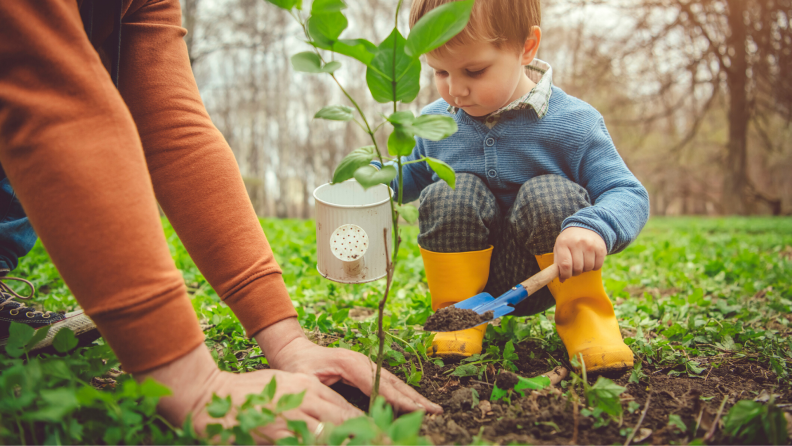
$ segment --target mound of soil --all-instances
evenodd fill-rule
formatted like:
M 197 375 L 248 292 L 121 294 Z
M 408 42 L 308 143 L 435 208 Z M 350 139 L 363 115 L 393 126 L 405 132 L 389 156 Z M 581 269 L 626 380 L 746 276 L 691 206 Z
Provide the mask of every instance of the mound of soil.
M 581 414 L 582 406 L 577 406 L 564 395 L 569 388 L 558 386 L 528 393 L 523 397 L 513 394 L 509 404 L 503 400 L 489 401 L 496 379 L 499 388 L 510 388 L 518 376 L 533 377 L 546 373 L 553 368 L 547 361 L 552 354 L 557 362 L 565 355 L 565 351 L 548 352 L 539 345 L 524 341 L 514 346 L 518 355 L 516 375 L 489 365 L 480 377 L 455 377 L 450 374 L 458 365 L 449 363 L 442 368 L 424 360 L 423 374 L 418 391 L 432 401 L 441 405 L 445 413 L 425 416 L 421 432 L 437 444 L 469 444 L 475 441 L 493 444 L 624 444 L 630 431 L 635 427 L 650 393 L 651 399 L 647 413 L 633 444 L 685 444 L 696 438 L 703 438 L 714 423 L 718 423 L 709 444 L 727 444 L 737 442 L 722 432 L 722 421 L 731 406 L 741 399 L 752 399 L 775 394 L 775 403 L 788 412 L 792 406 L 792 386 L 788 383 L 779 383 L 775 374 L 767 367 L 749 359 L 730 357 L 695 358 L 709 369 L 699 377 L 671 376 L 669 368 L 658 369 L 646 364 L 643 371 L 648 376 L 637 383 L 629 383 L 630 371 L 607 376 L 628 390 L 622 395 L 623 417 L 621 423 L 612 420 L 605 426 L 594 427 L 595 419 Z M 698 424 L 695 434 L 682 431 L 668 420 L 671 414 L 678 415 L 691 431 Z M 342 393 L 366 411 L 369 399 L 361 394 L 356 398 L 343 388 Z M 720 422 L 716 421 L 718 409 L 724 398 L 728 398 Z M 589 375 L 589 381 L 592 386 L 598 377 Z M 399 368 L 391 368 L 392 373 L 401 374 Z M 632 413 L 628 410 L 630 401 L 635 409 Z M 580 401 L 585 401 L 584 395 L 579 394 Z
M 482 314 L 479 314 L 472 310 L 468 309 L 461 309 L 451 306 L 440 309 L 429 317 L 424 325 L 424 330 L 438 332 L 453 331 L 470 328 L 479 324 L 493 319 L 494 315 L 494 311 L 488 311 Z

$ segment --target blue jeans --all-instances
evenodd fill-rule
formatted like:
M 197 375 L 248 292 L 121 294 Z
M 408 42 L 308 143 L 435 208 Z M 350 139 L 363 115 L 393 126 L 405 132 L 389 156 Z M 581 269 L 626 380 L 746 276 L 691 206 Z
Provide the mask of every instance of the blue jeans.
M 33 247 L 37 239 L 37 235 L 34 231 L 4 172 L 0 165 L 0 270 L 5 269 L 12 270 L 17 267 L 19 258 L 27 254 Z

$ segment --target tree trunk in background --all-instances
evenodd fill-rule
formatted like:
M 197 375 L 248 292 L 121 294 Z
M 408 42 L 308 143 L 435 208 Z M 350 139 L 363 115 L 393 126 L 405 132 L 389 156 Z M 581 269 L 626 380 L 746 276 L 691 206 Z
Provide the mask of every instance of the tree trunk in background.
M 728 18 L 731 33 L 728 39 L 730 65 L 727 70 L 727 87 L 729 91 L 729 99 L 728 124 L 729 128 L 723 192 L 723 208 L 727 214 L 746 215 L 750 210 L 750 198 L 746 194 L 749 183 L 747 175 L 747 137 L 750 114 L 747 101 L 747 72 L 746 27 L 744 19 L 745 9 L 744 0 L 728 0 L 729 11 Z

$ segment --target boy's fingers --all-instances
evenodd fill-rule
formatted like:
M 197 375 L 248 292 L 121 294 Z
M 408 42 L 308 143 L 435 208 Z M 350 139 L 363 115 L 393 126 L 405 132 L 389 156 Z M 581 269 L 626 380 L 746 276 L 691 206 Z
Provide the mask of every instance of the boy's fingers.
M 572 265 L 572 275 L 576 276 L 580 274 L 584 271 L 584 254 L 583 250 L 579 249 L 575 249 L 571 251 Z
M 572 258 L 569 249 L 564 246 L 560 246 L 562 247 L 557 247 L 554 257 L 555 262 L 559 269 L 559 279 L 562 283 L 572 275 Z
M 595 261 L 594 270 L 598 270 L 601 269 L 604 263 L 605 258 L 605 254 L 598 250 L 595 253 Z

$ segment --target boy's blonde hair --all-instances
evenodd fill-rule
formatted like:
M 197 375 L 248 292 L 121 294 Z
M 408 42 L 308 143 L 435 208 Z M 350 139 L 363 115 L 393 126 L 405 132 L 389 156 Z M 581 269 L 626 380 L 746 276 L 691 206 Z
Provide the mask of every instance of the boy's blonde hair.
M 541 17 L 540 0 L 475 0 L 469 22 L 463 30 L 444 45 L 431 52 L 435 53 L 461 46 L 468 42 L 474 41 L 491 43 L 500 48 L 505 46 L 517 50 L 521 50 L 533 27 L 540 26 Z M 414 26 L 417 21 L 432 9 L 455 0 L 413 0 L 410 13 L 410 28 Z

